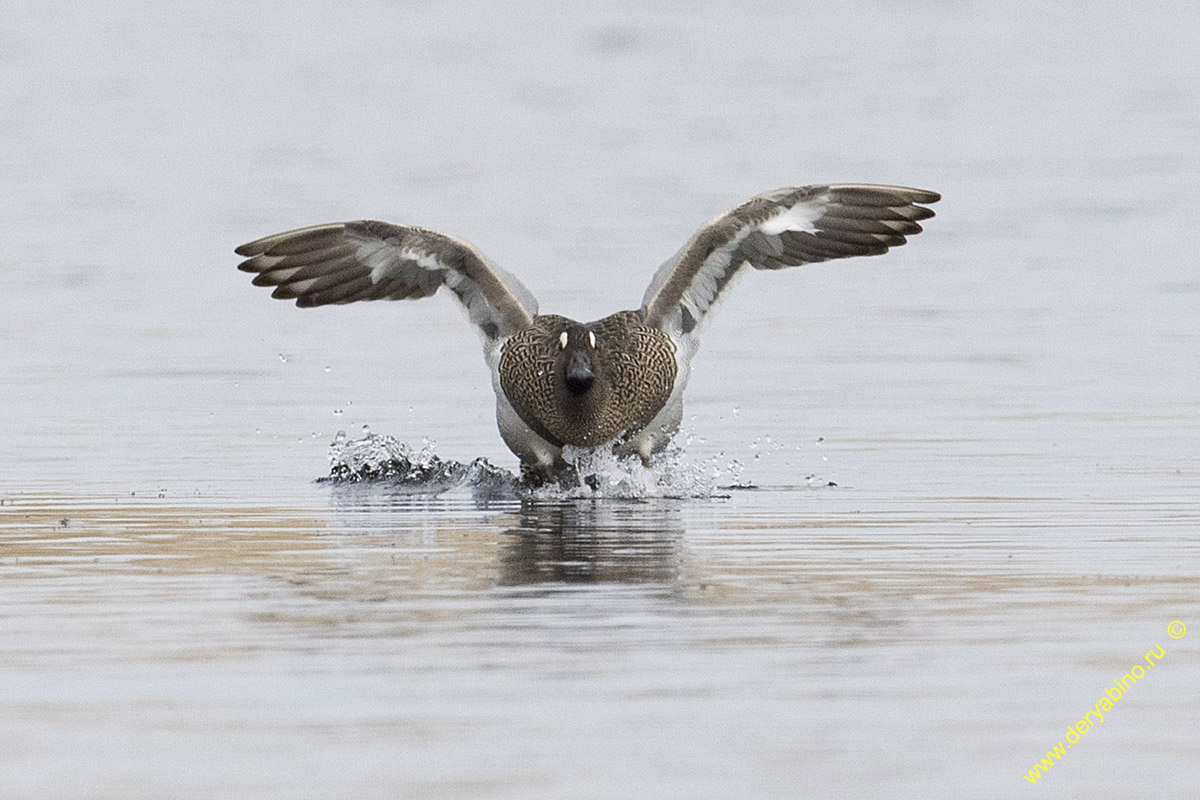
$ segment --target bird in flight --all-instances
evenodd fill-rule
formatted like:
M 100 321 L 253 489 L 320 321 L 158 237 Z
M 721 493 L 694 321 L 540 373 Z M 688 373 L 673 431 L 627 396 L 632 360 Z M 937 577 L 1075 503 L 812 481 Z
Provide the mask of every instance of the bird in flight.
M 237 247 L 241 270 L 255 274 L 254 285 L 275 287 L 272 296 L 307 307 L 371 300 L 417 299 L 430 296 L 443 286 L 454 296 L 481 337 L 496 397 L 498 426 L 503 441 L 521 461 L 523 477 L 535 483 L 551 480 L 568 468 L 562 454 L 564 446 L 594 447 L 611 444 L 619 456 L 638 455 L 646 466 L 679 429 L 683 397 L 701 326 L 735 276 L 747 267 L 770 270 L 847 257 L 882 254 L 923 230 L 919 222 L 935 215 L 927 206 L 941 199 L 938 193 L 914 188 L 868 184 L 831 184 L 781 188 L 758 195 L 704 225 L 655 273 L 639 307 L 584 324 L 553 314 L 539 314 L 535 297 L 512 275 L 496 266 L 466 241 L 424 228 L 367 220 L 318 225 L 271 235 Z

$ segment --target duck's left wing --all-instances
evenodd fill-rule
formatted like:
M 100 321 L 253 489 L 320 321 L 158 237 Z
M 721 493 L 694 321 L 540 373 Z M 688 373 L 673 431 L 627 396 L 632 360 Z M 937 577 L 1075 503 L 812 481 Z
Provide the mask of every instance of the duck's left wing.
M 255 274 L 254 285 L 275 287 L 272 297 L 293 300 L 302 307 L 381 299 L 393 300 L 426 298 L 445 285 L 466 310 L 469 318 L 487 342 L 494 342 L 531 325 L 538 306 L 532 294 L 513 276 L 494 265 L 469 243 L 431 230 L 370 220 L 312 226 L 277 234 L 236 247 L 235 253 L 247 257 L 238 268 Z
M 776 269 L 839 258 L 882 254 L 923 230 L 918 221 L 935 216 L 932 210 L 922 205 L 940 200 L 937 192 L 904 187 L 866 184 L 835 184 L 782 188 L 759 195 L 703 226 L 655 275 L 642 301 L 647 324 L 682 335 L 690 335 L 699 326 L 735 275 L 747 264 L 758 269 Z

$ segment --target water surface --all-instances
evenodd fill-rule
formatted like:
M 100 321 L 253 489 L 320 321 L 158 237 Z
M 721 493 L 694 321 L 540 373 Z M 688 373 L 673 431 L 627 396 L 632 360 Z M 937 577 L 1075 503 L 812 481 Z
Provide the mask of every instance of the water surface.
M 0 276 L 0 795 L 25 798 L 208 797 L 681 798 L 1127 796 L 1190 798 L 1199 784 L 1200 638 L 1200 282 L 1196 276 L 1200 95 L 1194 6 L 849 3 L 831 7 L 654 3 L 566 9 L 544 4 L 158 4 L 111 0 L 29 6 L 0 32 Z M 475 337 L 447 298 L 300 311 L 249 285 L 231 248 L 267 233 L 329 220 L 381 217 L 465 236 L 530 286 L 546 311 L 590 320 L 637 304 L 653 270 L 705 220 L 770 187 L 830 179 L 914 184 L 945 194 L 924 234 L 888 256 L 744 277 L 704 336 L 685 407 L 686 464 L 716 472 L 710 496 L 482 501 L 463 486 L 435 498 L 387 486 L 319 484 L 336 431 L 372 430 L 456 461 L 516 467 L 496 433 L 490 386 Z M 1167 654 L 1033 786 L 1023 776 L 1155 644 Z M 1174 619 L 1193 626 L 1180 640 L 1166 633 Z

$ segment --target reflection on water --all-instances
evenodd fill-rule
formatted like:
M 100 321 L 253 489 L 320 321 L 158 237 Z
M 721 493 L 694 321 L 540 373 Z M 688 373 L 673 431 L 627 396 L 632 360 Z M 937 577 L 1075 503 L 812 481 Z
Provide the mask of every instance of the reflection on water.
M 439 498 L 414 493 L 410 485 L 386 482 L 339 485 L 330 488 L 336 513 L 328 523 L 341 533 L 436 547 L 439 553 L 455 554 L 444 559 L 451 569 L 464 573 L 474 567 L 497 572 L 492 580 L 498 585 L 525 585 L 539 583 L 619 583 L 672 585 L 679 575 L 679 550 L 684 534 L 680 501 L 660 498 L 638 500 L 558 499 L 547 501 L 497 499 L 472 493 L 469 499 L 461 497 Z M 495 555 L 494 565 L 477 557 L 481 551 Z M 486 534 L 468 528 L 472 518 Z
M 317 748 L 340 763 L 374 764 L 354 773 L 281 773 L 272 785 L 296 794 L 314 785 L 367 792 L 379 784 L 452 796 L 468 761 L 482 795 L 534 794 L 568 774 L 630 797 L 665 758 L 681 766 L 669 781 L 693 796 L 735 796 L 742 786 L 772 796 L 776 779 L 800 780 L 811 774 L 814 748 L 843 785 L 869 787 L 878 777 L 850 777 L 865 747 L 888 773 L 912 778 L 971 759 L 952 791 L 1015 779 L 1102 686 L 1172 619 L 1200 619 L 1200 542 L 1182 534 L 1200 525 L 1196 504 L 1078 505 L 1014 498 L 968 498 L 916 505 L 829 490 L 739 492 L 724 500 L 478 502 L 466 497 L 415 496 L 381 485 L 318 487 L 305 508 L 234 506 L 198 500 L 116 497 L 74 501 L 17 496 L 0 505 L 0 624 L 8 694 L 0 697 L 1 730 L 25 776 L 60 776 L 73 763 L 94 771 L 122 740 L 152 756 L 103 780 L 113 796 L 138 796 L 131 787 L 155 785 L 155 762 L 215 776 L 188 791 L 224 786 L 260 764 L 259 749 Z M 1136 699 L 1123 700 L 1112 740 L 1096 734 L 1071 762 L 1082 778 L 1114 759 L 1153 760 L 1195 750 L 1172 733 L 1197 711 L 1186 689 L 1200 679 L 1200 664 L 1181 643 Z M 1194 769 L 1175 762 L 1179 782 L 1195 780 Z M 612 779 L 613 758 L 635 770 Z M 87 743 L 88 760 L 70 760 Z
M 523 585 L 541 583 L 606 583 L 663 584 L 669 591 L 679 576 L 681 543 L 685 532 L 677 501 L 654 501 L 636 504 L 578 501 L 572 503 L 552 504 L 528 503 L 522 507 L 517 525 L 506 530 L 500 556 L 499 581 L 500 585 Z

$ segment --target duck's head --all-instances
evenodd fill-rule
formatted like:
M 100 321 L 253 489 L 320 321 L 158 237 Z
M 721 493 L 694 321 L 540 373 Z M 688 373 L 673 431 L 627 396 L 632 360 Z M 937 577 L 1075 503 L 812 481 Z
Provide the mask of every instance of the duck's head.
M 522 417 L 536 430 L 544 430 L 554 439 L 570 444 L 583 445 L 597 444 L 613 437 L 621 428 L 614 409 L 608 407 L 610 372 L 605 363 L 601 332 L 589 325 L 556 315 L 539 315 L 531 328 L 516 335 L 504 346 L 500 368 L 500 376 L 506 395 Z
M 557 353 L 555 369 L 559 376 L 567 397 L 583 398 L 595 389 L 598 381 L 604 379 L 596 364 L 597 350 L 597 342 L 596 333 L 584 325 L 569 321 L 559 333 L 556 342 Z
M 498 373 L 505 396 L 527 424 L 550 441 L 581 446 L 593 446 L 607 442 L 649 420 L 665 402 L 673 385 L 675 373 L 674 347 L 663 333 L 642 327 L 639 312 L 623 312 L 586 324 L 556 315 L 538 315 L 532 326 L 512 336 L 503 347 Z

